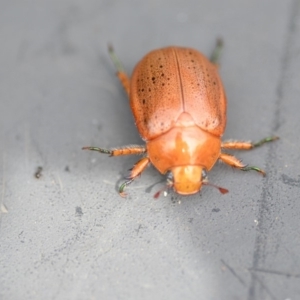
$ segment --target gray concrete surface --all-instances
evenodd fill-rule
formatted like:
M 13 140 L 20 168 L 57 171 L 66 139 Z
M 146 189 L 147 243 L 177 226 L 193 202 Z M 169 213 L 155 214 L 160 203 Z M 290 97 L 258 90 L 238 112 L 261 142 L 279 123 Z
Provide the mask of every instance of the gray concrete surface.
M 0 232 L 0 299 L 124 299 L 293 300 L 300 299 L 300 201 L 299 197 L 300 123 L 300 2 L 296 0 L 236 0 L 116 1 L 108 0 L 20 1 L 1 1 L 0 20 L 0 172 L 1 193 Z M 113 44 L 128 73 L 147 51 L 167 45 L 180 45 L 194 47 L 209 55 L 218 36 L 223 36 L 225 46 L 220 70 L 228 95 L 228 123 L 225 138 L 257 140 L 272 134 L 280 135 L 281 140 L 255 150 L 236 154 L 244 161 L 264 168 L 268 175 L 265 179 L 253 172 L 244 173 L 218 164 L 209 175 L 210 181 L 231 190 L 227 195 L 220 195 L 216 189 L 205 187 L 200 196 L 182 197 L 173 194 L 155 201 L 152 196 L 163 184 L 158 184 L 149 192 L 149 187 L 163 178 L 151 167 L 128 190 L 129 196 L 125 201 L 116 194 L 116 184 L 135 161 L 135 157 L 113 158 L 81 150 L 81 146 L 92 145 L 110 147 L 141 143 L 124 93 L 115 75 L 115 71 L 107 53 L 107 42 Z M 42 175 L 38 180 L 34 175 L 39 165 L 43 167 Z

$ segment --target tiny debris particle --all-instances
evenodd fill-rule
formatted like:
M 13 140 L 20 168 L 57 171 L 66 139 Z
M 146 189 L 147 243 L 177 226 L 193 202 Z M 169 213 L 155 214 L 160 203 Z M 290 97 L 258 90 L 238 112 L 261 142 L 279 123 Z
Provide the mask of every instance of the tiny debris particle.
M 81 217 L 83 214 L 82 208 L 78 206 L 75 208 L 75 212 L 76 216 Z
M 43 168 L 40 166 L 38 166 L 36 171 L 34 175 L 38 180 L 42 175 Z
M 8 211 L 7 207 L 3 204 L 1 204 L 0 209 L 1 212 L 4 213 L 8 213 Z
M 219 208 L 216 208 L 212 209 L 212 212 L 219 212 L 221 210 Z

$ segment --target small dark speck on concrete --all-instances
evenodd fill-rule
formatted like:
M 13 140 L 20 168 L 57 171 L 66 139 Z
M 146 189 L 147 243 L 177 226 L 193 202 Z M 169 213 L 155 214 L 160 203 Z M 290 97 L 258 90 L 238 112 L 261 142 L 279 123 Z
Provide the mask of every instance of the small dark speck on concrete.
M 34 175 L 38 180 L 42 175 L 43 168 L 40 166 L 38 166 Z
M 214 208 L 213 207 L 212 212 L 219 212 L 221 210 L 218 208 Z
M 78 206 L 77 206 L 75 210 L 76 214 L 76 216 L 81 217 L 83 214 L 82 208 Z
M 66 173 L 67 172 L 71 172 L 70 171 L 68 164 L 65 168 Z

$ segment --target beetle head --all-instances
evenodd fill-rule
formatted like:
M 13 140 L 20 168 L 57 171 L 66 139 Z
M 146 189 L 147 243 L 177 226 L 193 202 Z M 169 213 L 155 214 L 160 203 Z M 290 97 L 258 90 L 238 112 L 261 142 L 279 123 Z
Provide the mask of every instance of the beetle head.
M 174 189 L 178 194 L 187 195 L 193 194 L 199 192 L 202 186 L 203 181 L 206 177 L 206 172 L 202 166 L 195 166 L 191 165 L 189 166 L 183 166 L 173 167 L 171 170 L 173 177 L 173 187 Z
M 162 191 L 166 197 L 169 192 L 170 188 L 173 188 L 178 194 L 185 195 L 189 195 L 194 194 L 200 191 L 203 185 L 208 185 L 217 188 L 220 192 L 220 193 L 224 194 L 228 193 L 228 190 L 208 182 L 207 177 L 207 173 L 205 169 L 201 166 L 181 166 L 177 167 L 173 167 L 168 173 L 167 178 L 167 186 L 155 193 L 154 198 L 158 198 Z

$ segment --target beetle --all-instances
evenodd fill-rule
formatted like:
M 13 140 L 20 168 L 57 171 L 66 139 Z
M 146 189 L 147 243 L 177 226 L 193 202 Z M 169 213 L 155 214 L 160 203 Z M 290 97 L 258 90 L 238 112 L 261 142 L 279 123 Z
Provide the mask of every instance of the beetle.
M 119 188 L 119 195 L 126 196 L 124 189 L 151 164 L 162 174 L 167 174 L 167 182 L 165 192 L 172 188 L 177 193 L 183 195 L 190 195 L 199 192 L 203 185 L 211 185 L 217 187 L 221 193 L 227 193 L 227 189 L 216 186 L 208 182 L 207 174 L 219 159 L 230 166 L 244 171 L 253 170 L 265 175 L 264 171 L 258 167 L 245 165 L 233 155 L 223 152 L 223 149 L 248 150 L 279 138 L 275 136 L 265 138 L 256 143 L 240 141 L 220 141 L 226 127 L 226 112 L 227 104 L 225 92 L 221 79 L 218 73 L 218 60 L 223 41 L 218 40 L 210 60 L 195 49 L 172 46 L 151 51 L 137 64 L 130 79 L 125 72 L 112 47 L 109 45 L 109 54 L 117 69 L 117 75 L 130 100 L 130 104 L 136 126 L 146 145 L 132 145 L 111 149 L 107 149 L 90 146 L 81 149 L 96 151 L 113 156 L 141 154 L 142 158 L 133 166 L 127 179 Z M 159 191 L 155 196 L 159 196 Z

